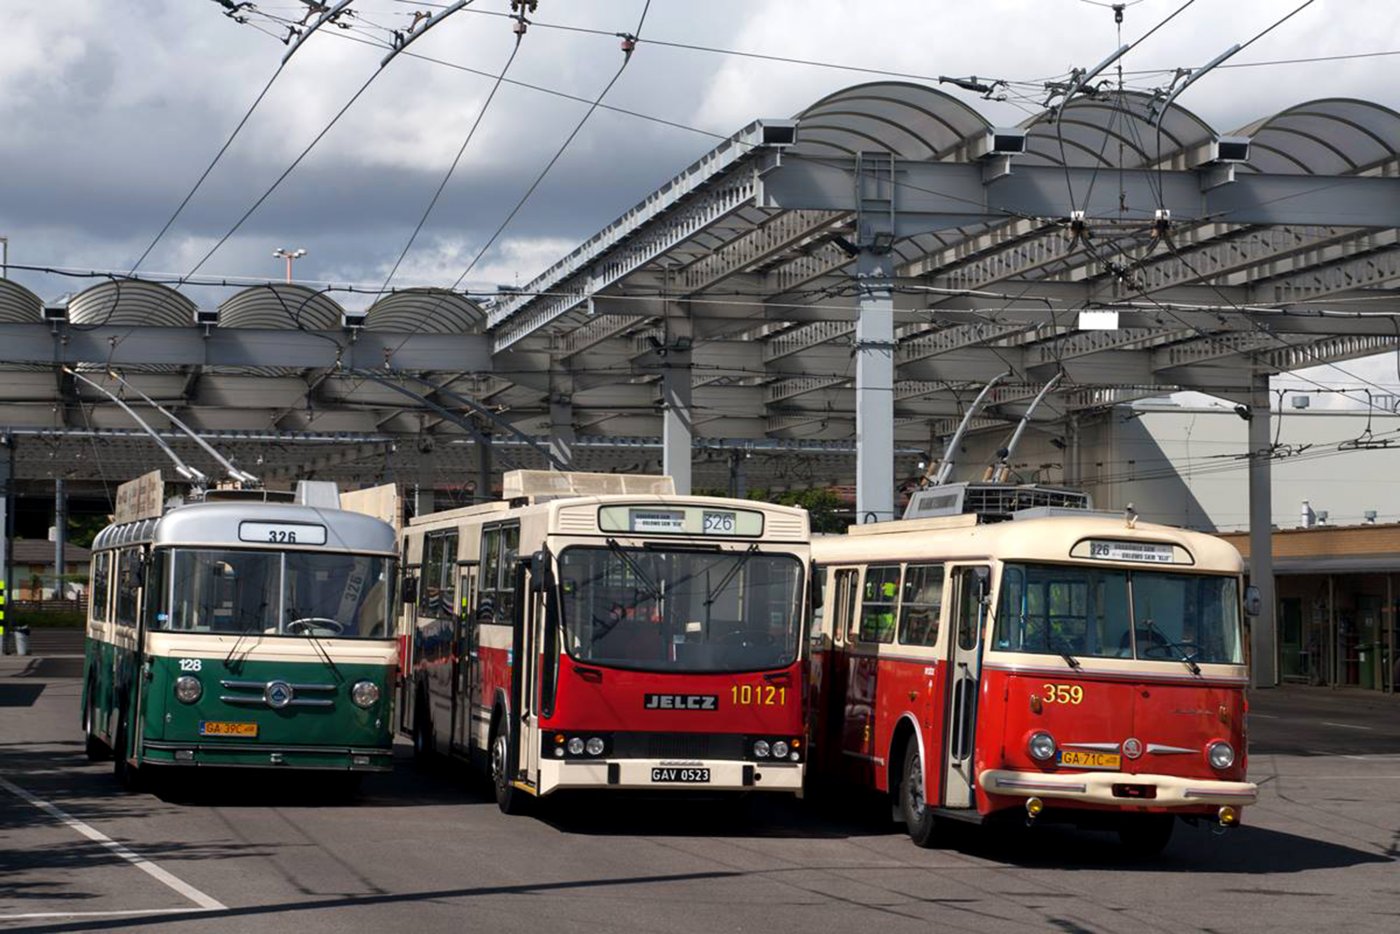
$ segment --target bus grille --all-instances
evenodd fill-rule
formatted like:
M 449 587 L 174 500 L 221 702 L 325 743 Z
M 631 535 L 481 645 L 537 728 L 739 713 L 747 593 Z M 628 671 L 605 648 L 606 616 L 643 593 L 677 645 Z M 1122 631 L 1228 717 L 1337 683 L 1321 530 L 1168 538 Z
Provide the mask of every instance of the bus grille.
M 739 759 L 743 757 L 744 741 L 742 736 L 726 734 L 680 733 L 614 733 L 612 755 L 621 758 L 674 759 Z

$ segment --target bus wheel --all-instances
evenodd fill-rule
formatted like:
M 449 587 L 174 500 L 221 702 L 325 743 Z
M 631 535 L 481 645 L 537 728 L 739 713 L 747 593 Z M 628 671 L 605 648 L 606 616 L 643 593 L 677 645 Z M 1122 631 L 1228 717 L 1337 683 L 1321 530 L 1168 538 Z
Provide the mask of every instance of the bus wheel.
M 510 747 L 508 729 L 502 728 L 495 733 L 491 743 L 490 768 L 496 801 L 501 811 L 509 815 L 517 815 L 525 812 L 526 806 L 524 794 L 510 782 L 508 761 Z
M 131 764 L 128 758 L 129 752 L 127 717 L 124 710 L 119 718 L 115 744 L 113 751 L 113 773 L 121 787 L 130 792 L 141 791 L 141 776 L 138 767 Z
M 1166 846 L 1170 840 L 1175 826 L 1175 816 L 1170 814 L 1125 815 L 1118 827 L 1118 834 L 1121 846 L 1130 855 L 1136 858 L 1148 858 L 1157 856 Z
M 433 742 L 431 726 L 424 711 L 424 703 L 421 699 L 420 702 L 415 704 L 414 722 L 411 739 L 414 759 L 418 764 L 425 764 L 432 758 Z
M 110 751 L 106 743 L 94 734 L 95 716 L 93 706 L 93 692 L 90 687 L 88 694 L 88 700 L 84 712 L 85 752 L 88 760 L 94 762 L 103 760 L 109 755 Z
M 922 848 L 934 846 L 935 817 L 925 798 L 925 784 L 923 767 L 917 741 L 911 737 L 906 746 L 902 775 L 898 792 L 900 808 L 909 835 L 914 843 Z

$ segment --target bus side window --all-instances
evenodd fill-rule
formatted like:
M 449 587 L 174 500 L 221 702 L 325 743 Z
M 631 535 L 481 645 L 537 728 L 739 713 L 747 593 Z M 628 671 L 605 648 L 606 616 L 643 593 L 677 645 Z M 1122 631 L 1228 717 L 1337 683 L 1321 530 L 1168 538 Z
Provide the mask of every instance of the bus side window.
M 91 617 L 94 621 L 101 622 L 107 621 L 108 615 L 108 600 L 110 589 L 110 566 L 111 552 L 100 552 L 94 556 L 92 567 L 92 584 L 90 602 Z
M 864 642 L 890 643 L 894 641 L 895 631 L 895 615 L 901 567 L 897 566 L 870 567 L 866 570 L 860 622 L 859 639 Z
M 937 644 L 943 591 L 944 575 L 942 565 L 910 565 L 906 570 L 900 608 L 899 640 L 902 644 L 916 646 L 932 646 Z
M 140 587 L 139 573 L 140 555 L 139 548 L 125 548 L 119 554 L 117 565 L 115 620 L 119 626 L 135 627 L 137 622 L 138 591 Z

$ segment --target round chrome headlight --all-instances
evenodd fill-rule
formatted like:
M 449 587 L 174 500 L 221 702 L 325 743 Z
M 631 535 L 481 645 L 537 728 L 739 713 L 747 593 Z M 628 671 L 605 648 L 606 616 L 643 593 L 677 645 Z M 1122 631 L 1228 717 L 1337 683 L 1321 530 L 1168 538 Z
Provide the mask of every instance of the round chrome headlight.
M 380 688 L 371 681 L 358 681 L 351 687 L 351 697 L 354 704 L 362 708 L 368 708 L 378 701 L 380 697 Z
M 770 754 L 770 744 L 765 740 L 760 739 L 754 742 L 753 747 L 754 755 L 759 758 L 767 758 Z
M 586 747 L 586 752 L 591 756 L 599 756 L 603 754 L 606 745 L 601 737 L 591 737 L 587 740 Z
M 182 675 L 174 683 L 174 693 L 178 700 L 186 704 L 192 704 L 199 700 L 202 695 L 202 683 L 196 678 L 189 675 Z
M 1050 761 L 1056 753 L 1056 744 L 1051 734 L 1041 731 L 1033 734 L 1028 741 L 1028 753 L 1032 758 L 1042 762 Z
M 1229 743 L 1223 740 L 1210 744 L 1207 750 L 1208 759 L 1212 767 L 1218 770 L 1227 770 L 1235 764 L 1235 751 Z
M 573 755 L 583 755 L 585 748 L 585 743 L 582 737 L 573 737 L 568 740 L 567 747 L 568 752 Z
M 780 740 L 774 742 L 771 747 L 773 757 L 781 759 L 786 758 L 789 750 L 789 745 L 785 742 Z

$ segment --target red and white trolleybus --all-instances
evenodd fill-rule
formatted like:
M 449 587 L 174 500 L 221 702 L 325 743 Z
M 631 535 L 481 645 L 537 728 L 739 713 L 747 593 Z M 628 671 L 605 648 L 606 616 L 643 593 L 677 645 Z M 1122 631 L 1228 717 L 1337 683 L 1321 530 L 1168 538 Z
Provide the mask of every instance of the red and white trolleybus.
M 407 575 L 400 629 L 410 644 L 400 723 L 414 736 L 415 751 L 469 758 L 490 770 L 499 806 L 508 813 L 563 788 L 802 792 L 804 778 L 807 711 L 803 681 L 810 551 L 806 512 L 767 503 L 675 495 L 670 478 L 513 471 L 505 474 L 503 500 L 415 518 L 402 532 Z
M 1257 786 L 1246 781 L 1246 663 L 1242 621 L 1241 558 L 1233 547 L 1213 536 L 1096 513 L 1043 509 L 1007 514 L 1011 521 L 986 522 L 971 513 L 855 526 L 845 535 L 813 539 L 814 568 L 826 597 L 814 632 L 811 662 L 817 721 L 813 735 L 814 768 L 841 774 L 889 794 L 914 841 L 930 846 L 938 819 L 981 819 L 1004 813 L 1116 828 L 1126 848 L 1154 854 L 1167 844 L 1177 817 L 1238 824 L 1241 807 L 1257 800 Z

